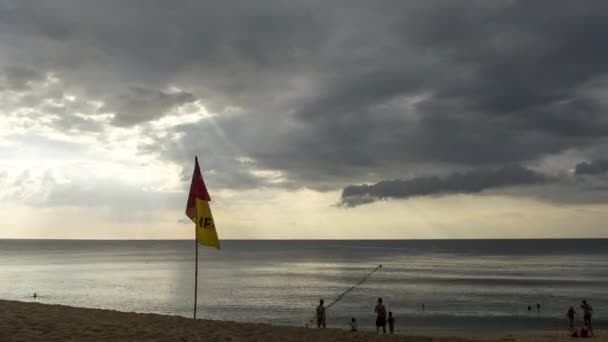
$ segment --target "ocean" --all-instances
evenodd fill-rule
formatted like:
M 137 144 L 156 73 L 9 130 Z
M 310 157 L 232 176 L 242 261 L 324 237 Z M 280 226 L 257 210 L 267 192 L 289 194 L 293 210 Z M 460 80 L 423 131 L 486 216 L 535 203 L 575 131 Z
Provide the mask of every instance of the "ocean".
M 581 299 L 587 299 L 594 308 L 594 328 L 606 328 L 608 321 L 608 239 L 554 240 L 280 240 L 225 240 L 221 251 L 199 247 L 198 318 L 304 326 L 313 316 L 315 307 L 321 297 L 328 303 L 356 283 L 379 264 L 384 266 L 328 310 L 328 327 L 345 328 L 350 317 L 356 317 L 361 328 L 372 329 L 374 322 L 374 306 L 378 297 L 382 297 L 389 310 L 395 315 L 397 331 L 514 330 L 538 330 L 567 328 L 566 311 L 572 305 L 577 311 L 577 326 L 582 324 Z M 194 280 L 194 241 L 0 240 L 0 299 L 27 301 L 192 317 Z

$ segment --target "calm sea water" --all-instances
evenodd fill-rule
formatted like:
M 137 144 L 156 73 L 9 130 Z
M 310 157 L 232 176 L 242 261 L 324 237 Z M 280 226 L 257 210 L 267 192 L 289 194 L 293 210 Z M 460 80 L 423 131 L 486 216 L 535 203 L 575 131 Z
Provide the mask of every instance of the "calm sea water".
M 345 328 L 347 320 L 355 316 L 363 328 L 371 328 L 374 321 L 373 308 L 377 297 L 382 297 L 396 318 L 398 331 L 481 329 L 553 329 L 566 326 L 565 313 L 570 305 L 577 307 L 585 298 L 594 306 L 595 328 L 607 327 L 608 310 L 608 240 L 451 240 L 369 241 L 223 241 L 222 251 L 199 247 L 199 295 L 198 314 L 200 318 L 256 322 L 302 326 L 311 318 L 320 297 L 329 302 L 379 264 L 385 266 L 328 311 L 328 326 Z M 85 307 L 192 316 L 193 304 L 194 243 L 190 241 L 112 241 L 0 240 L 0 299 L 31 301 L 34 291 L 41 297 L 35 301 Z M 542 306 L 539 313 L 536 309 L 536 302 Z M 528 304 L 533 306 L 532 312 L 528 312 Z

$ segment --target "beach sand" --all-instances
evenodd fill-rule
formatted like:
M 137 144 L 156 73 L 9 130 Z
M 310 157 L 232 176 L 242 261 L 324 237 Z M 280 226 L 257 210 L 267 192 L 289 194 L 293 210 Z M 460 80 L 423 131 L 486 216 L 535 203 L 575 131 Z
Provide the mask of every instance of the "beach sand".
M 223 321 L 201 320 L 194 320 L 178 316 L 130 313 L 107 310 L 69 307 L 69 306 L 0 300 L 0 342 L 65 341 L 219 341 L 311 341 L 409 341 L 414 342 L 501 341 L 573 341 L 564 332 L 550 331 L 543 332 L 497 333 L 466 336 L 462 333 L 445 333 L 437 334 L 431 333 L 426 336 L 405 335 L 379 336 L 369 332 L 352 333 L 344 330 L 330 329 L 325 330 Z M 593 341 L 608 341 L 605 337 L 600 334 Z

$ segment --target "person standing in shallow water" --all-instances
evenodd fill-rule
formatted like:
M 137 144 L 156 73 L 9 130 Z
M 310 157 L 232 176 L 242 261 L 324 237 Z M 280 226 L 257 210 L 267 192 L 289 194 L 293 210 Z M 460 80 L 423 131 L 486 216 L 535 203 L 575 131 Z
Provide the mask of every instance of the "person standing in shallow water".
M 316 311 L 317 327 L 320 328 L 326 328 L 326 309 L 324 306 L 324 300 L 320 299 L 319 305 L 317 306 Z
M 569 321 L 569 327 L 570 331 L 573 331 L 574 329 L 574 317 L 576 314 L 576 313 L 573 307 L 571 306 L 567 312 L 567 314 L 566 315 Z
M 394 333 L 394 326 L 395 320 L 393 316 L 392 312 L 389 311 L 388 315 L 388 319 L 387 319 L 389 327 L 389 331 L 391 335 Z
M 591 321 L 593 310 L 593 309 L 590 304 L 588 304 L 586 300 L 583 300 L 580 307 L 583 309 L 584 313 L 584 323 L 585 325 L 588 329 L 592 336 L 594 335 L 593 332 Z
M 386 309 L 383 303 L 383 302 L 382 298 L 378 298 L 378 301 L 374 311 L 375 311 L 376 315 L 376 323 L 377 333 L 378 335 L 380 327 L 382 327 L 384 333 L 386 334 Z

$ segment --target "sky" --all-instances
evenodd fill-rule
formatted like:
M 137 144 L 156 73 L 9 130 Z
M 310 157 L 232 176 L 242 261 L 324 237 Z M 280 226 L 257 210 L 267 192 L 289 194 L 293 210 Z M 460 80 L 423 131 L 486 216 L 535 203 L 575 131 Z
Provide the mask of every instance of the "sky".
M 608 3 L 604 1 L 445 1 L 423 0 L 401 1 L 172 1 L 62 0 L 50 1 L 4 0 L 0 6 L 0 238 L 147 239 L 192 239 L 194 228 L 184 213 L 195 156 L 199 157 L 220 239 L 399 239 L 608 237 L 608 114 Z

